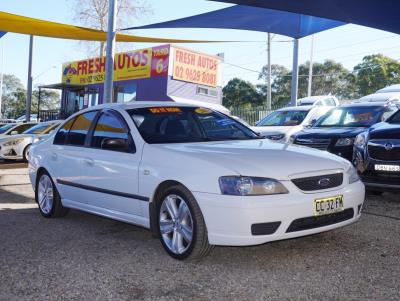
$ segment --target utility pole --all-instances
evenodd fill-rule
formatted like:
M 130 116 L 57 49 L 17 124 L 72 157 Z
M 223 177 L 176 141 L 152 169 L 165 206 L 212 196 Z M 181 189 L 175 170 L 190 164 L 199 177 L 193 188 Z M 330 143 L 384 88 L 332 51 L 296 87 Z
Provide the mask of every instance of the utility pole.
M 314 43 L 314 35 L 312 35 L 311 38 L 311 46 L 310 59 L 309 68 L 308 85 L 308 92 L 307 94 L 309 98 L 312 94 L 312 86 L 313 68 L 313 61 Z
M 29 53 L 28 72 L 27 91 L 26 104 L 26 122 L 30 121 L 31 110 L 32 96 L 32 67 L 33 47 L 33 35 L 30 35 L 29 49 Z
M 117 4 L 117 0 L 109 0 L 108 19 L 107 43 L 106 46 L 106 56 L 105 73 L 104 90 L 103 103 L 109 103 L 113 102 L 113 84 L 114 62 L 114 58 L 116 35 L 116 22 Z
M 4 70 L 4 41 L 1 41 L 1 66 L 0 83 L 0 119 L 2 119 L 2 104 L 3 88 Z
M 298 39 L 294 39 L 293 52 L 293 61 L 292 72 L 291 91 L 291 106 L 297 106 L 298 86 L 298 59 L 299 45 L 299 41 Z
M 268 33 L 267 50 L 267 62 L 268 66 L 267 77 L 267 110 L 270 111 L 271 109 L 272 98 L 271 85 L 271 33 Z

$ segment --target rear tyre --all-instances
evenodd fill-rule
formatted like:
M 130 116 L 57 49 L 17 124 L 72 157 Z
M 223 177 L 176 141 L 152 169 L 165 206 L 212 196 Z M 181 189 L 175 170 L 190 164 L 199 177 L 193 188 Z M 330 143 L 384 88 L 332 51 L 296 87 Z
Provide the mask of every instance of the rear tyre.
M 211 250 L 213 246 L 209 244 L 207 230 L 202 213 L 193 195 L 184 187 L 180 185 L 176 185 L 168 188 L 163 192 L 157 206 L 157 229 L 162 245 L 169 255 L 176 259 L 182 260 L 187 259 L 198 259 L 207 255 Z
M 23 160 L 26 162 L 28 162 L 29 158 L 29 153 L 31 145 L 27 145 L 29 146 L 26 146 L 23 152 Z
M 53 181 L 48 173 L 44 171 L 38 174 L 36 184 L 35 195 L 35 199 L 38 204 L 39 210 L 42 215 L 47 218 L 51 218 L 62 217 L 68 213 L 69 209 L 64 207 L 61 202 L 61 198 Z

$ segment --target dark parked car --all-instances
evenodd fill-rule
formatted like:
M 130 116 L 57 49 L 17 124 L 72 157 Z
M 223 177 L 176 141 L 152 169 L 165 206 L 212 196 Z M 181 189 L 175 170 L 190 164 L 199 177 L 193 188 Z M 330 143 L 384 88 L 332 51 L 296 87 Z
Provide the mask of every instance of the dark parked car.
M 354 147 L 354 156 L 353 161 L 359 172 L 366 186 L 371 190 L 379 192 L 390 189 L 400 190 L 400 111 L 399 111 L 384 122 L 379 123 L 357 136 Z
M 365 102 L 363 103 L 354 103 L 340 106 L 330 111 L 319 119 L 311 128 L 305 129 L 297 133 L 290 138 L 290 142 L 297 144 L 331 152 L 352 162 L 353 154 L 353 146 L 356 136 L 370 127 L 375 124 L 385 120 L 399 109 L 394 102 L 384 102 L 374 103 Z

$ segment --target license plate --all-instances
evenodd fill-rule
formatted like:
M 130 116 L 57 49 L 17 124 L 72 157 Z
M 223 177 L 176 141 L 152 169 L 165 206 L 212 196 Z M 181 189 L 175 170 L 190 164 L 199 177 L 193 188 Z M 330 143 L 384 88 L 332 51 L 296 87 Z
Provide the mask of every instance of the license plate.
M 342 211 L 344 208 L 343 195 L 331 197 L 327 198 L 319 199 L 314 200 L 314 215 L 317 216 L 325 215 L 334 213 Z
M 397 172 L 400 172 L 400 165 L 385 165 L 375 164 L 375 170 L 378 171 Z

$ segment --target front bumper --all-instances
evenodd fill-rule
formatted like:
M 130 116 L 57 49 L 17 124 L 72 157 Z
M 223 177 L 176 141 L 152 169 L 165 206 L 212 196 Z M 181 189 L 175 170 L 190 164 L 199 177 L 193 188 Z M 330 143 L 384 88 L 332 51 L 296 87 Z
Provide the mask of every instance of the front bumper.
M 17 148 L 14 146 L 8 146 L 0 145 L 0 158 L 8 160 L 18 160 L 23 159 L 23 158 L 22 154 L 19 154 L 19 148 Z
M 303 236 L 322 232 L 338 228 L 356 222 L 360 217 L 361 208 L 365 198 L 365 188 L 361 181 L 339 188 L 328 191 L 315 193 L 304 193 L 293 187 L 288 187 L 290 183 L 284 183 L 291 192 L 287 194 L 268 196 L 248 196 L 244 197 L 212 194 L 197 192 L 193 192 L 203 213 L 208 232 L 209 244 L 236 246 L 255 245 L 273 241 Z M 345 219 L 338 217 L 333 225 L 323 221 L 313 228 L 301 227 L 313 220 L 313 201 L 316 199 L 329 197 L 343 194 L 344 200 L 344 211 L 347 215 L 351 210 L 355 213 Z M 254 235 L 254 224 L 263 224 L 275 231 L 271 234 L 263 235 Z M 295 220 L 300 226 L 293 230 Z
M 375 164 L 382 165 L 400 165 L 400 161 L 385 161 L 368 158 L 364 151 L 359 149 L 354 149 L 354 155 L 353 162 L 357 169 L 359 173 L 362 180 L 367 188 L 371 188 L 375 190 L 391 190 L 400 191 L 400 173 L 377 171 L 375 169 Z M 368 159 L 364 160 L 366 156 Z

